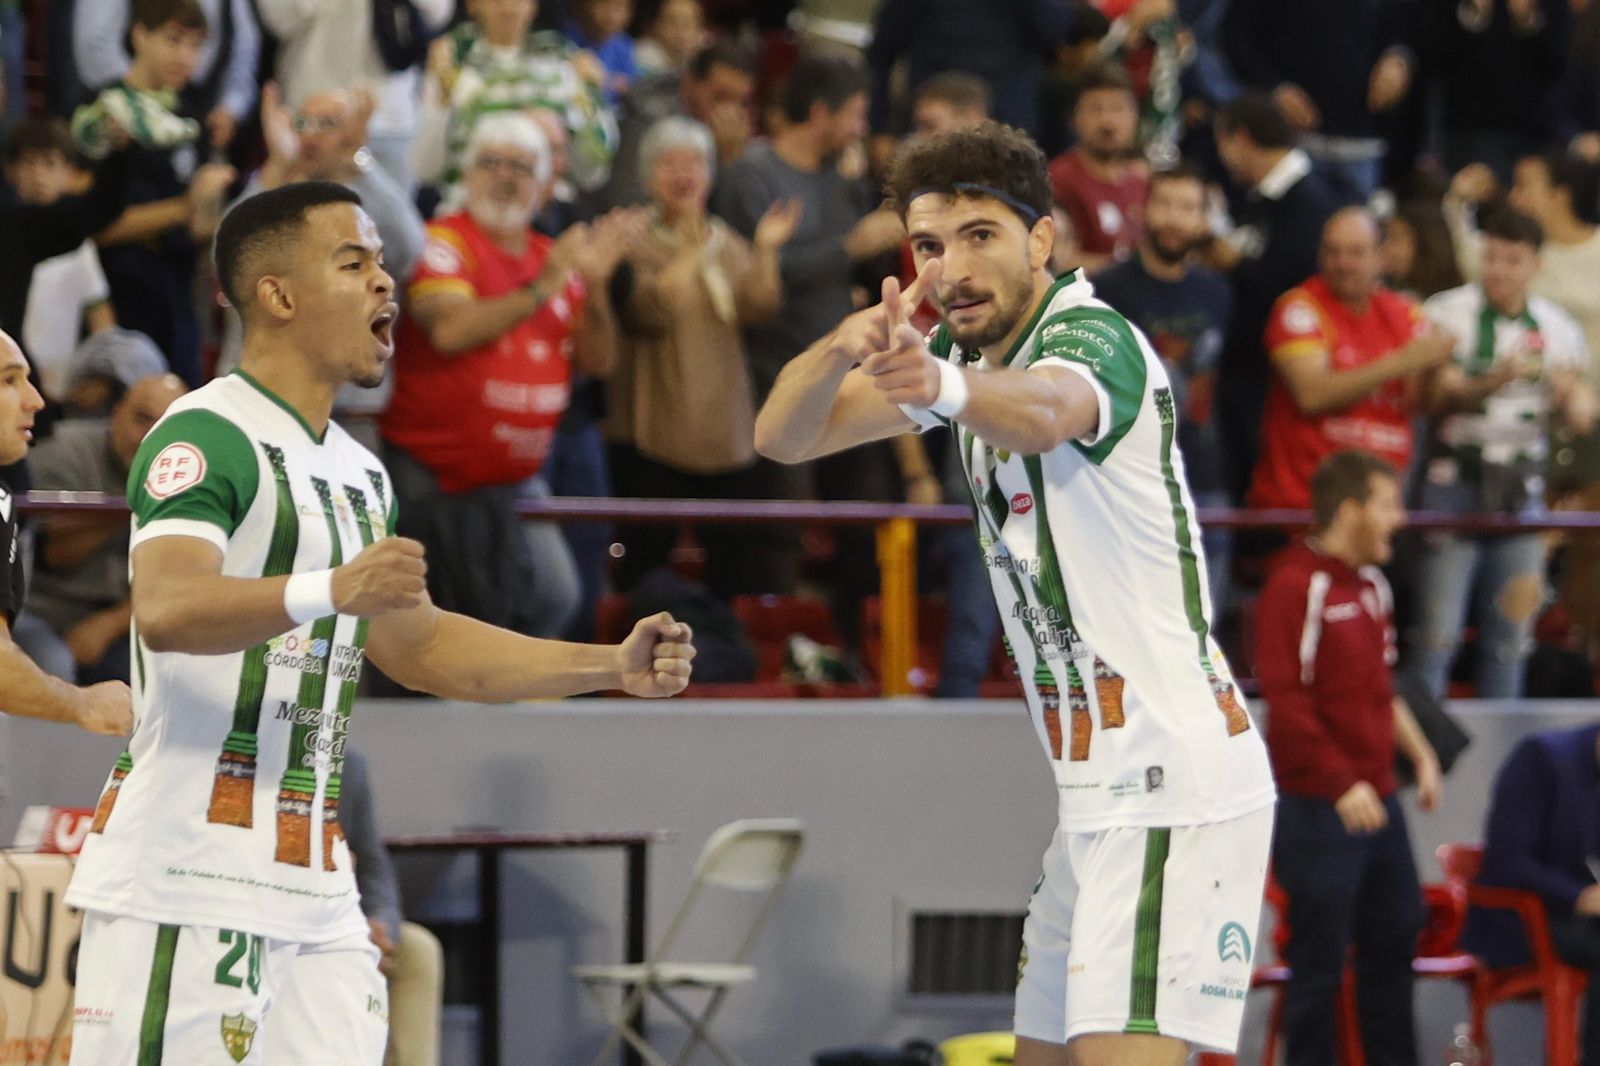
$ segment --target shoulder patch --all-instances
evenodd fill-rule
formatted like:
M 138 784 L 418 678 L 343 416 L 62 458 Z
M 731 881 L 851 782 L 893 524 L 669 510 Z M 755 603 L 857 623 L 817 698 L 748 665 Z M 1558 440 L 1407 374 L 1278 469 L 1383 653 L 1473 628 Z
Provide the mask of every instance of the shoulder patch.
M 455 274 L 460 272 L 463 266 L 462 257 L 455 245 L 431 232 L 422 252 L 422 260 L 429 270 L 442 274 Z
M 1308 333 L 1317 332 L 1320 328 L 1320 317 L 1308 299 L 1298 298 L 1287 303 L 1282 312 L 1282 323 L 1287 330 L 1296 333 Z
M 197 485 L 204 479 L 206 471 L 206 461 L 202 451 L 190 444 L 182 441 L 170 444 L 164 448 L 152 459 L 145 478 L 145 489 L 154 499 L 163 500 L 179 494 Z

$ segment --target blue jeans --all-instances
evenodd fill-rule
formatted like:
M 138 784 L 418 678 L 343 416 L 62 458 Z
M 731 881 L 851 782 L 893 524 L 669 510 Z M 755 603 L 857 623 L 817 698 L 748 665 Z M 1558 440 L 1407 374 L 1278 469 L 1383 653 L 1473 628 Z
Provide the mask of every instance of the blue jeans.
M 1355 836 L 1346 830 L 1331 800 L 1288 794 L 1279 799 L 1273 846 L 1274 873 L 1287 897 L 1288 941 L 1283 955 L 1293 974 L 1283 993 L 1284 1029 L 1288 1066 L 1335 1066 L 1336 1003 L 1349 950 L 1354 947 L 1359 1022 L 1366 1061 L 1372 1066 L 1417 1066 L 1411 961 L 1426 915 L 1403 812 L 1394 794 L 1383 801 L 1388 823 L 1376 833 Z
M 43 671 L 71 684 L 88 685 L 110 680 L 118 680 L 131 684 L 131 645 L 127 637 L 114 641 L 98 661 L 90 664 L 78 665 L 64 637 L 36 615 L 25 612 L 17 618 L 12 635 L 19 648 Z
M 1543 599 L 1544 542 L 1540 535 L 1492 536 L 1462 536 L 1439 534 L 1426 536 L 1416 578 L 1419 597 L 1415 622 L 1409 636 L 1406 670 L 1437 696 L 1443 695 L 1460 641 L 1461 630 L 1470 616 L 1477 619 L 1479 636 L 1475 678 L 1476 696 L 1487 699 L 1512 699 L 1520 697 L 1533 624 Z
M 568 632 L 582 606 L 581 581 L 577 565 L 559 522 L 526 521 L 523 525 L 524 538 L 533 566 L 533 585 L 530 591 L 530 602 L 537 606 L 536 615 L 541 621 L 537 631 L 530 635 L 551 639 L 560 639 Z M 543 476 L 537 475 L 522 484 L 519 494 L 524 499 L 545 499 L 553 494 Z
M 933 694 L 937 698 L 973 699 L 979 695 L 979 685 L 987 670 L 991 649 L 1000 626 L 1000 619 L 983 553 L 971 528 L 964 526 L 940 526 L 933 533 L 933 551 L 943 558 L 946 570 L 948 615 L 937 686 Z

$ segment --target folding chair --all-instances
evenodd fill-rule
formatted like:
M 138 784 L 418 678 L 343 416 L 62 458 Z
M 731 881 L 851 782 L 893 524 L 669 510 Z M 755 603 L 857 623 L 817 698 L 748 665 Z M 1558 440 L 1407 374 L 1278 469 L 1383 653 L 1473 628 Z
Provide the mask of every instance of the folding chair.
M 611 1029 L 604 1045 L 593 1061 L 595 1066 L 605 1063 L 624 1039 L 652 1066 L 683 1066 L 702 1043 L 727 1066 L 739 1066 L 737 1059 L 709 1033 L 710 1025 L 730 988 L 751 982 L 757 971 L 745 961 L 756 943 L 799 854 L 804 838 L 804 823 L 794 819 L 737 820 L 718 829 L 710 836 L 696 863 L 695 876 L 685 898 L 652 956 L 645 963 L 575 967 L 574 973 L 592 995 Z M 668 955 L 707 886 L 765 895 L 730 962 L 667 962 Z M 632 1017 L 647 995 L 654 996 L 690 1028 L 688 1038 L 671 1065 L 633 1028 Z M 697 1015 L 675 995 L 684 989 L 709 991 L 711 995 Z M 624 989 L 620 1004 L 613 1010 L 608 989 Z

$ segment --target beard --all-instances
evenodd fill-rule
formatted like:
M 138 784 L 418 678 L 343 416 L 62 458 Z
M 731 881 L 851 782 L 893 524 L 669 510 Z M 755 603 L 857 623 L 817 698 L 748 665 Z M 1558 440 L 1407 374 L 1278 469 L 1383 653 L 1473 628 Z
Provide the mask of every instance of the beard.
M 1147 247 L 1156 258 L 1168 266 L 1176 266 L 1184 262 L 1201 242 L 1199 238 L 1180 236 L 1174 236 L 1167 231 L 1151 231 L 1148 238 Z
M 1019 280 L 1009 279 L 987 293 L 974 289 L 956 288 L 940 299 L 942 306 L 949 307 L 952 302 L 961 302 L 979 297 L 988 298 L 990 309 L 989 319 L 970 327 L 959 327 L 951 323 L 947 313 L 945 317 L 945 324 L 952 338 L 968 352 L 973 352 L 999 342 L 1008 336 L 1029 310 L 1033 294 L 1031 278 L 1026 272 Z
M 1083 153 L 1090 159 L 1099 164 L 1107 164 L 1124 160 L 1129 155 L 1128 148 L 1117 141 L 1115 134 L 1108 133 L 1103 136 L 1093 136 L 1083 139 L 1080 143 Z
M 537 210 L 537 204 L 502 203 L 482 200 L 469 196 L 466 205 L 467 212 L 482 229 L 493 232 L 504 232 L 528 228 Z

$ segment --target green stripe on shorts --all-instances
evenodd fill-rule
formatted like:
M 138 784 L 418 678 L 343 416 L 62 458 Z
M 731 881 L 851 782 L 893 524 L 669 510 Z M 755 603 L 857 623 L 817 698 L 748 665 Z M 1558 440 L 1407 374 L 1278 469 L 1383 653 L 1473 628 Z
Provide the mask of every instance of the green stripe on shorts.
M 177 925 L 159 925 L 140 1033 L 137 1066 L 162 1066 L 163 1056 L 164 1030 L 169 1007 L 174 958 L 180 930 Z
M 1156 1008 L 1160 930 L 1164 889 L 1164 869 L 1170 846 L 1170 828 L 1147 830 L 1144 866 L 1135 920 L 1134 952 L 1130 998 L 1129 1018 L 1126 1029 L 1128 1033 L 1159 1034 L 1155 1014 Z

